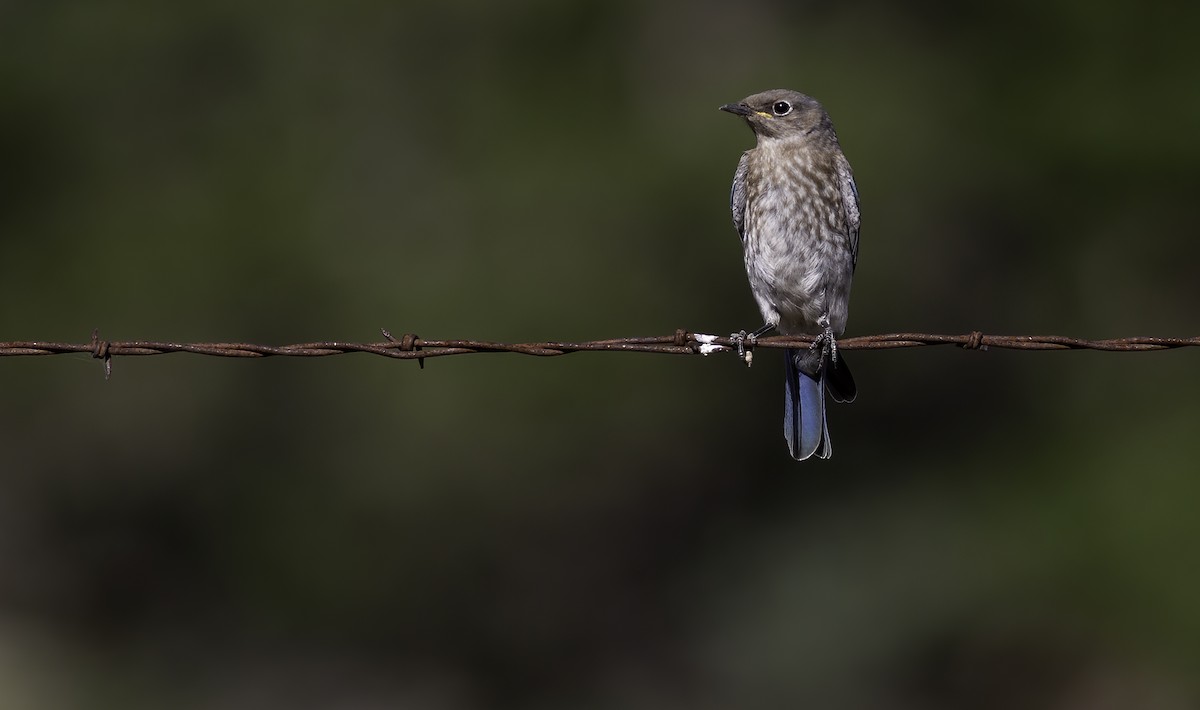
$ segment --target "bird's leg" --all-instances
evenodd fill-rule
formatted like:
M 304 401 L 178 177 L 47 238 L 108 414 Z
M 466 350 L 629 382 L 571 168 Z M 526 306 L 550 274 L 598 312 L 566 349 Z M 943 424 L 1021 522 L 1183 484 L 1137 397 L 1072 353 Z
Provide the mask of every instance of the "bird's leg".
M 820 347 L 822 351 L 822 358 L 828 357 L 831 364 L 836 365 L 837 361 L 837 346 L 835 337 L 827 314 L 822 314 L 817 320 L 817 325 L 822 329 L 822 333 L 815 339 L 809 349 L 815 349 Z
M 736 343 L 736 350 L 739 360 L 743 361 L 749 368 L 752 360 L 752 351 L 756 344 L 757 338 L 775 328 L 775 326 L 766 322 L 763 326 L 750 333 L 744 330 L 731 334 L 730 338 Z

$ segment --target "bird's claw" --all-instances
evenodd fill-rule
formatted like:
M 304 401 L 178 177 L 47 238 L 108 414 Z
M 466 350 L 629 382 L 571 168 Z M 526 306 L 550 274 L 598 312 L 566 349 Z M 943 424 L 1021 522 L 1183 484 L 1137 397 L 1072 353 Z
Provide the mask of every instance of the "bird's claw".
M 745 363 L 747 367 L 752 366 L 753 350 L 756 344 L 757 338 L 755 334 L 743 330 L 731 334 L 730 338 L 736 344 L 736 353 L 739 360 Z
M 831 364 L 836 365 L 838 357 L 837 345 L 835 337 L 827 316 L 822 315 L 817 321 L 817 325 L 822 328 L 822 333 L 816 337 L 810 347 L 812 349 L 821 348 L 822 355 L 822 359 L 828 359 Z

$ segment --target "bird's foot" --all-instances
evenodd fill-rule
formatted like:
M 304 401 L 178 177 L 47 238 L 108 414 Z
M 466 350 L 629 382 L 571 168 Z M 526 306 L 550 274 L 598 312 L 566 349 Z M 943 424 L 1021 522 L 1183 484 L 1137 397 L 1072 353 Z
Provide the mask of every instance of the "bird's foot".
M 739 360 L 745 363 L 747 367 L 752 366 L 753 350 L 756 344 L 757 338 L 757 333 L 748 333 L 744 330 L 730 334 L 731 340 L 736 344 L 736 353 Z
M 827 359 L 831 364 L 836 365 L 838 356 L 836 339 L 827 315 L 821 315 L 817 321 L 817 325 L 822 328 L 822 332 L 815 338 L 809 349 L 813 350 L 820 348 L 822 355 L 822 360 Z
M 738 356 L 748 367 L 752 365 L 753 349 L 757 343 L 757 338 L 776 328 L 776 323 L 768 322 L 756 330 L 750 333 L 744 330 L 731 334 L 730 338 L 735 344 Z

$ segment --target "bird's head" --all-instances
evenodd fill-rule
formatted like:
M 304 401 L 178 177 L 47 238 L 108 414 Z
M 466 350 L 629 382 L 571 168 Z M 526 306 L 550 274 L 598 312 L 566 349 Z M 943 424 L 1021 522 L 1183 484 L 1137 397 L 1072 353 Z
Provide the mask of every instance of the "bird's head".
M 723 105 L 719 109 L 743 117 L 758 137 L 774 139 L 806 136 L 816 133 L 832 132 L 832 124 L 822 105 L 810 96 L 792 90 L 776 89 L 752 95 L 737 103 Z

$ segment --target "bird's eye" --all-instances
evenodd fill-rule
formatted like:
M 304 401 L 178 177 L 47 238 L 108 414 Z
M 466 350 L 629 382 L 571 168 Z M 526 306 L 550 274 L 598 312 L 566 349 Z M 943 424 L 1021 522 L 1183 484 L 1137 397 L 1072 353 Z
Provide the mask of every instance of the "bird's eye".
M 773 104 L 772 109 L 775 116 L 784 116 L 791 112 L 792 106 L 788 101 L 778 101 Z

